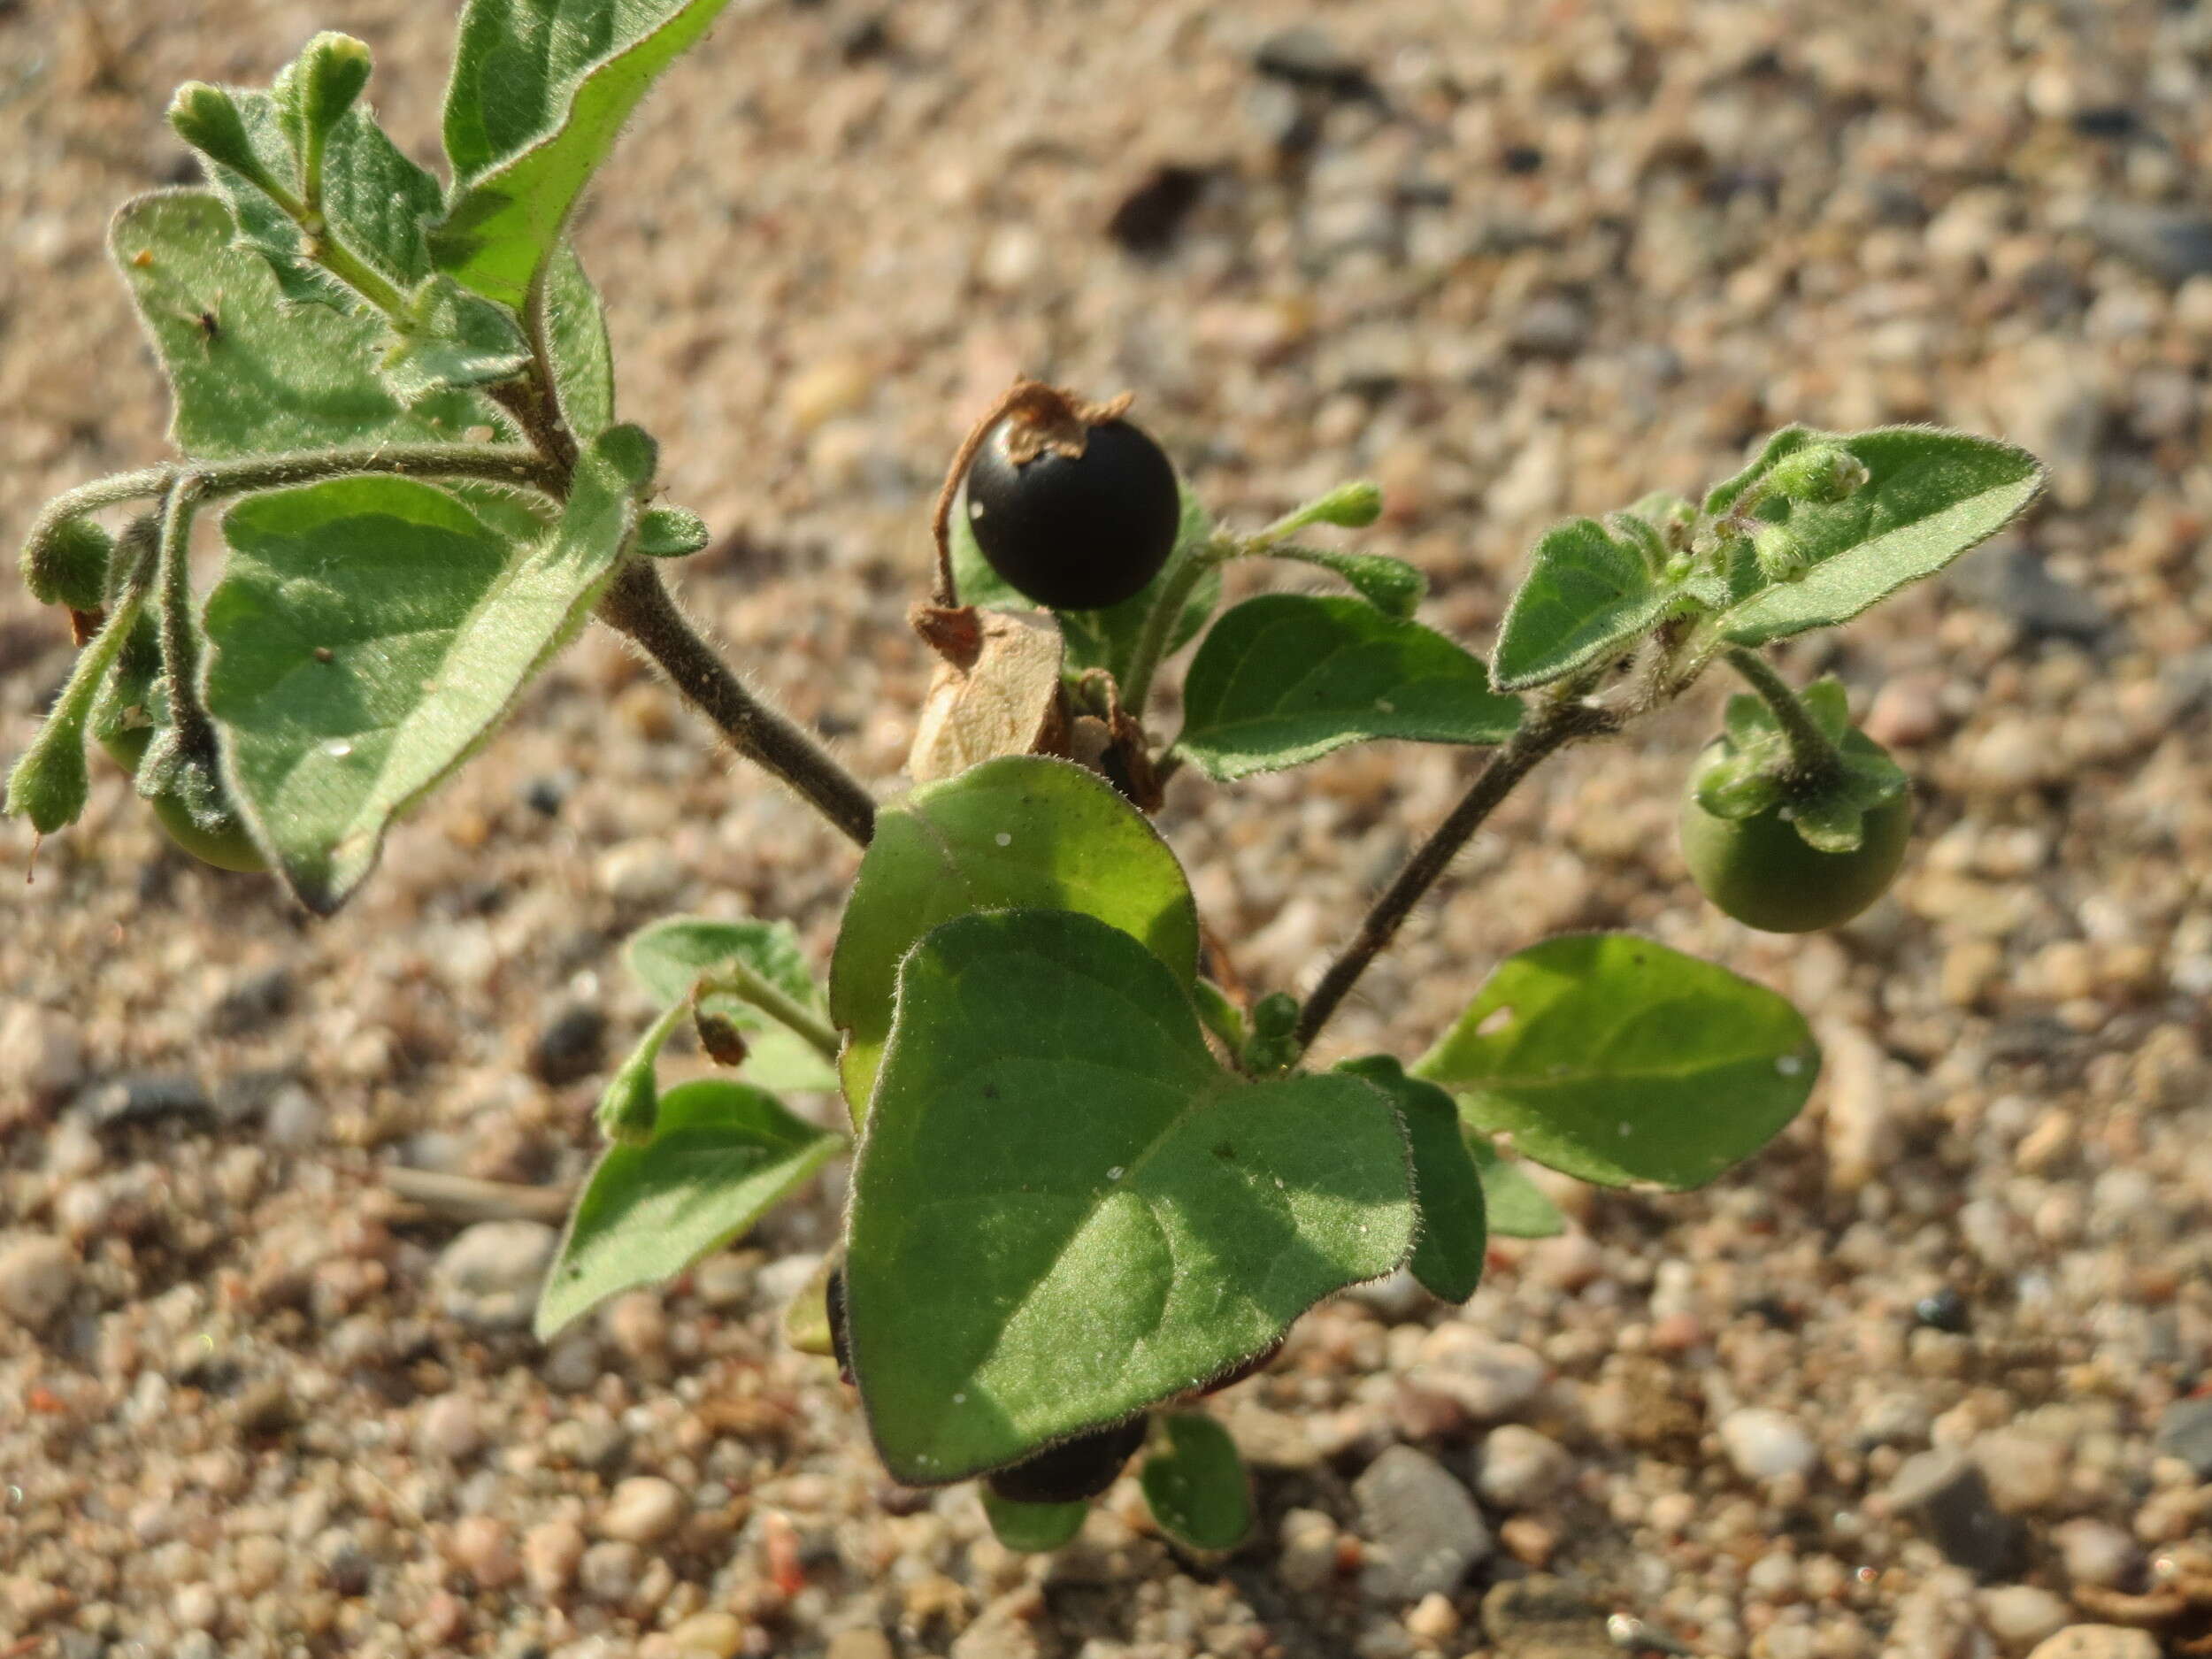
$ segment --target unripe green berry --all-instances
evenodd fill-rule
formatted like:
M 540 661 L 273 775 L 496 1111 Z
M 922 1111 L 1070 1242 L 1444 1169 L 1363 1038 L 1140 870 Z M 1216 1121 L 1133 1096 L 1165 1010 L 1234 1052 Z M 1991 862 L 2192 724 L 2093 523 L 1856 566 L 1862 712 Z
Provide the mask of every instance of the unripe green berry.
M 1782 458 L 1769 472 L 1766 481 L 1770 493 L 1789 500 L 1815 504 L 1831 504 L 1844 500 L 1867 482 L 1870 475 L 1864 464 L 1847 450 L 1835 444 L 1816 444 Z
M 23 550 L 21 567 L 25 581 L 35 598 L 42 603 L 59 604 L 81 612 L 98 610 L 104 603 L 108 569 L 114 541 L 99 525 L 85 518 L 66 518 L 35 534 Z
M 634 1061 L 623 1066 L 611 1079 L 596 1109 L 596 1122 L 602 1133 L 611 1141 L 630 1146 L 643 1145 L 651 1139 L 657 1119 L 658 1104 L 656 1075 L 652 1061 L 649 1056 L 641 1064 Z
M 1810 562 L 1796 535 L 1785 526 L 1770 524 L 1761 526 L 1754 537 L 1754 554 L 1762 574 L 1770 582 L 1781 583 L 1796 581 L 1810 569 Z
M 188 81 L 178 88 L 167 114 L 171 125 L 184 142 L 215 163 L 234 170 L 266 188 L 266 174 L 252 146 L 238 108 L 227 90 L 202 81 Z

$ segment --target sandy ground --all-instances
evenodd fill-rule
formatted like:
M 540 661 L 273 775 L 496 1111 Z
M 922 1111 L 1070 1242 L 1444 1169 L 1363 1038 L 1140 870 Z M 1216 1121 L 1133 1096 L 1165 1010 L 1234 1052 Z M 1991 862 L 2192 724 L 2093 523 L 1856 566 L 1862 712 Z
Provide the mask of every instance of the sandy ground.
M 611 310 L 626 411 L 663 437 L 670 491 L 728 538 L 682 584 L 751 677 L 893 789 L 925 674 L 902 614 L 924 585 L 927 499 L 966 422 L 1018 368 L 1104 394 L 1125 388 L 1217 511 L 1248 523 L 1347 476 L 1379 477 L 1392 507 L 1363 542 L 1430 572 L 1429 619 L 1485 649 L 1525 546 L 1548 519 L 1717 477 L 1772 425 L 1937 419 L 2028 442 L 2054 464 L 2053 496 L 2023 530 L 1790 667 L 1836 671 L 1916 779 L 1924 833 L 1896 895 L 1836 936 L 1775 941 L 1700 907 L 1673 852 L 1670 804 L 1718 694 L 1553 769 L 1514 800 L 1334 1029 L 1333 1042 L 1418 1052 L 1501 953 L 1563 926 L 1636 926 L 1789 991 L 1817 1021 L 1830 1057 L 1813 1109 L 1767 1156 L 1692 1197 L 1561 1194 L 1571 1233 L 1497 1251 L 1489 1284 L 1463 1311 L 1385 1286 L 1309 1318 L 1274 1369 L 1218 1402 L 1257 1469 L 1261 1532 L 1225 1563 L 1168 1550 L 1125 1481 L 1060 1557 L 1008 1556 L 972 1497 L 887 1489 L 835 1379 L 777 1340 L 776 1315 L 835 1227 L 837 1179 L 736 1250 L 544 1350 L 513 1325 L 550 1235 L 527 1219 L 480 1230 L 400 1204 L 379 1173 L 393 1164 L 555 1187 L 587 1166 L 596 1085 L 650 1013 L 613 955 L 626 930 L 672 908 L 792 918 L 825 959 L 853 855 L 761 776 L 733 769 L 618 649 L 591 638 L 561 661 L 494 749 L 396 837 L 372 887 L 332 922 L 173 853 L 110 772 L 84 821 L 0 889 L 0 1655 L 1141 1655 L 1600 1652 L 1611 1613 L 1688 1652 L 1774 1659 L 1981 1659 L 2065 1638 L 2090 1659 L 2195 1651 L 2212 1625 L 2212 1407 L 2187 1399 L 2212 1362 L 2212 603 L 2204 352 L 2212 337 L 2212 16 L 2193 6 L 1436 0 L 740 4 L 629 134 L 579 234 Z M 181 78 L 261 81 L 319 26 L 368 39 L 388 125 L 430 157 L 449 19 L 432 6 L 0 3 L 0 540 L 12 545 L 46 493 L 162 454 L 157 383 L 99 243 L 112 204 L 189 172 L 159 112 Z M 1294 986 L 1468 775 L 1464 755 L 1388 745 L 1229 791 L 1179 782 L 1162 821 L 1248 978 Z M 69 662 L 62 626 L 0 595 L 0 758 L 20 750 Z M 1191 170 L 1186 214 L 1125 212 L 1137 252 L 1108 227 L 1163 164 Z

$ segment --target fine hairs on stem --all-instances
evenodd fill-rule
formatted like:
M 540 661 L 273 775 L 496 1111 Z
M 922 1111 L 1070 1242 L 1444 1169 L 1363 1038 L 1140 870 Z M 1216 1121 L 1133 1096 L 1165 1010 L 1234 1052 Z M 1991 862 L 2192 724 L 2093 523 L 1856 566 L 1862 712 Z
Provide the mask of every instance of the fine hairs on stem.
M 1390 942 L 1410 913 L 1494 810 L 1539 763 L 1570 743 L 1617 729 L 1619 716 L 1576 701 L 1538 707 L 1504 746 L 1493 751 L 1460 802 L 1416 851 L 1371 907 L 1354 938 L 1331 964 L 1302 1010 L 1294 1036 L 1301 1052 L 1309 1048 L 1368 966 Z

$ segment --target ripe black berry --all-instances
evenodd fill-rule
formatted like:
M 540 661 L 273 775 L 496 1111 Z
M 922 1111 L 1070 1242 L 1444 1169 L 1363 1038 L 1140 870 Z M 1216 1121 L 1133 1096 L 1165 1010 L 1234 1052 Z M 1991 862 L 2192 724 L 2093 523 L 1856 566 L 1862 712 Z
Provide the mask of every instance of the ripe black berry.
M 990 426 L 965 474 L 965 511 L 978 547 L 996 573 L 1026 596 L 1054 610 L 1092 610 L 1117 604 L 1141 592 L 1164 566 L 1175 543 L 1181 513 L 1175 470 L 1160 447 L 1142 430 L 1118 416 L 1089 424 L 1067 404 L 1067 418 L 1041 425 L 1018 408 Z
M 1087 1500 L 1105 1491 L 1147 1436 L 1148 1420 L 1141 1415 L 1127 1423 L 1079 1436 L 988 1476 L 990 1488 L 1000 1499 L 1024 1503 L 1064 1503 Z

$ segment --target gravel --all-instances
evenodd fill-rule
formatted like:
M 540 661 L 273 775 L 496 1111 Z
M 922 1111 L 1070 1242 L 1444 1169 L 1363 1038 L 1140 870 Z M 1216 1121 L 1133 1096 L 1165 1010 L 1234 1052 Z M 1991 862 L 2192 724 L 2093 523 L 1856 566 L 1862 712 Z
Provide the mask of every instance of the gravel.
M 668 1659 L 685 1642 L 846 1659 L 999 1650 L 1075 1659 L 1487 1651 L 1485 1596 L 1555 1576 L 1592 1609 L 1714 1659 L 2010 1655 L 2057 1597 L 2085 1654 L 2149 1655 L 2202 1627 L 2212 1483 L 2188 1396 L 2212 1368 L 2212 724 L 2202 718 L 2212 634 L 2203 156 L 2212 33 L 2200 7 L 1858 8 L 1458 3 L 804 5 L 742 5 L 643 108 L 577 225 L 614 331 L 625 411 L 662 437 L 665 492 L 726 539 L 672 577 L 739 667 L 885 792 L 896 787 L 926 666 L 904 616 L 926 580 L 926 507 L 965 425 L 1022 368 L 1105 396 L 1125 388 L 1214 510 L 1253 526 L 1349 477 L 1380 480 L 1386 513 L 1356 544 L 1412 559 L 1432 580 L 1423 618 L 1486 651 L 1525 549 L 1548 522 L 1720 477 L 1771 426 L 1943 420 L 2038 445 L 2055 466 L 2049 497 L 2016 532 L 1836 638 L 1783 649 L 1793 675 L 1833 669 L 1913 775 L 1920 833 L 1894 895 L 1833 936 L 1755 936 L 1694 902 L 1668 827 L 1685 761 L 1718 718 L 1719 689 L 1530 781 L 1363 983 L 1319 1058 L 1422 1051 L 1500 956 L 1559 929 L 1632 926 L 1786 992 L 1814 1016 L 1829 1062 L 1806 1118 L 1747 1168 L 1680 1195 L 1548 1187 L 1571 1226 L 1550 1248 L 1494 1238 L 1486 1285 L 1463 1310 L 1397 1294 L 1325 1304 L 1267 1371 L 1212 1402 L 1253 1457 L 1261 1526 L 1244 1553 L 1202 1566 L 1164 1545 L 1125 1479 L 1055 1563 L 1008 1557 L 969 1493 L 887 1488 L 851 1395 L 776 1328 L 839 1225 L 836 1179 L 678 1282 L 537 1346 L 526 1325 L 553 1238 L 541 1217 L 467 1224 L 397 1200 L 384 1174 L 423 1149 L 452 1178 L 572 1188 L 598 1149 L 589 1109 L 608 1066 L 652 1016 L 619 964 L 620 940 L 664 906 L 791 919 L 822 966 L 855 855 L 759 774 L 711 749 L 624 649 L 592 633 L 561 657 L 471 766 L 394 833 L 376 879 L 328 921 L 179 856 L 104 761 L 82 824 L 38 847 L 16 826 L 0 893 L 0 1628 L 65 1655 Z M 113 204 L 180 174 L 162 109 L 180 80 L 258 82 L 326 22 L 373 42 L 378 108 L 413 154 L 434 155 L 451 8 L 114 4 L 0 7 L 2 544 L 52 490 L 161 457 L 165 415 L 101 241 Z M 1182 775 L 1160 820 L 1248 982 L 1294 989 L 1471 773 L 1463 750 L 1394 743 L 1221 790 Z M 1377 1540 L 1355 1486 L 1395 1449 L 1426 1460 L 1493 1545 L 1420 1594 L 1360 1593 Z M 70 661 L 65 625 L 0 594 L 0 765 L 21 752 Z M 673 1487 L 680 1517 L 649 1544 L 601 1533 L 632 1480 Z M 1511 1426 L 1562 1448 L 1564 1479 L 1488 1491 Z M 1168 190 L 1137 255 L 1113 240 L 1121 205 L 1186 174 Z M 126 1103 L 96 1131 L 73 1102 Z

